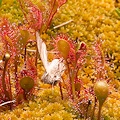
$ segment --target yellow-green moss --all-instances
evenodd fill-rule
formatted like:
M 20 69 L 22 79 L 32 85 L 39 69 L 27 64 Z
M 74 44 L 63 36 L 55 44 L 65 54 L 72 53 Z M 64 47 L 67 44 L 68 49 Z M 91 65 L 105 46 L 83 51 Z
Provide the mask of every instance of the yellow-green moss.
M 113 81 L 112 82 L 117 90 L 120 90 L 120 83 L 115 81 L 120 78 L 120 62 L 119 64 L 120 58 L 120 22 L 120 18 L 115 11 L 115 0 L 68 0 L 66 4 L 63 5 L 53 19 L 53 20 L 51 24 L 50 29 L 48 29 L 46 34 L 41 35 L 42 37 L 45 41 L 47 43 L 48 49 L 51 49 L 50 42 L 51 41 L 50 37 L 55 35 L 58 33 L 63 33 L 67 34 L 74 40 L 78 37 L 87 44 L 87 47 L 91 49 L 91 45 L 92 45 L 94 41 L 96 36 L 100 36 L 103 41 L 102 48 L 106 56 L 107 53 L 111 61 L 111 67 L 107 67 L 109 77 L 111 77 Z M 20 105 L 12 111 L 5 111 L 0 113 L 0 119 L 7 120 L 10 118 L 13 120 L 57 120 L 55 119 L 61 120 L 65 119 L 66 120 L 70 120 L 74 119 L 74 116 L 72 115 L 71 108 L 68 104 L 70 104 L 66 101 L 62 101 L 60 97 L 59 91 L 59 87 L 54 89 L 48 89 L 39 91 L 38 97 L 33 101 Z M 0 17 L 8 17 L 8 18 L 11 22 L 15 22 L 18 23 L 22 21 L 23 21 L 23 15 L 18 3 L 17 0 L 3 0 L 0 9 Z M 107 117 L 111 120 L 118 120 L 120 116 L 118 115 L 120 115 L 119 110 L 120 112 L 119 101 L 120 97 L 118 91 L 116 94 L 115 89 L 112 91 L 112 95 L 110 95 L 104 105 L 102 115 L 104 115 L 107 119 Z M 84 83 L 86 84 L 90 84 L 91 83 L 91 79 L 93 76 L 94 71 L 92 70 L 93 66 L 92 67 L 93 60 L 92 62 L 91 57 L 87 56 L 87 62 L 85 65 L 86 67 L 82 69 L 84 70 L 79 72 L 79 78 L 82 78 Z M 54 26 L 61 24 L 64 22 L 71 20 L 71 19 L 74 21 L 66 25 L 56 29 L 53 29 Z M 41 69 L 39 75 L 40 76 L 42 75 L 44 68 L 40 67 Z M 39 0 L 35 0 L 35 4 L 38 4 Z M 89 54 L 92 55 L 91 51 L 89 51 Z M 41 4 L 37 5 L 41 7 Z
M 21 23 L 23 20 L 23 14 L 17 1 L 18 0 L 3 0 L 1 5 L 0 8 L 0 17 L 4 17 L 8 18 L 8 20 L 12 21 L 10 22 Z
M 26 102 L 20 105 L 16 108 L 11 111 L 5 111 L 0 113 L 0 120 L 6 120 L 10 119 L 15 120 L 57 120 L 55 119 L 62 120 L 73 120 L 75 116 L 71 112 L 72 109 L 71 108 L 69 105 L 67 100 L 61 100 L 58 86 L 53 89 L 49 88 L 51 89 L 40 90 L 38 95 L 34 102 L 32 101 Z

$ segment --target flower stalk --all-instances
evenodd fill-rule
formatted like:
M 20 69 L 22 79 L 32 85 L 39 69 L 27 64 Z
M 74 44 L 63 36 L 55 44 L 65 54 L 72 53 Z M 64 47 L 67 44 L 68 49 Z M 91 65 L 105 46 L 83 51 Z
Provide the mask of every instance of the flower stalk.
M 11 99 L 10 95 L 11 91 L 8 92 L 7 90 L 6 83 L 5 78 L 6 80 L 5 75 L 7 68 L 8 62 L 10 58 L 10 54 L 8 53 L 7 52 L 4 56 L 3 61 L 5 61 L 3 72 L 2 79 L 2 85 L 5 95 L 6 96 L 8 100 L 12 100 Z M 9 80 L 9 82 L 10 82 L 10 81 Z M 10 87 L 9 86 L 9 88 L 10 88 Z

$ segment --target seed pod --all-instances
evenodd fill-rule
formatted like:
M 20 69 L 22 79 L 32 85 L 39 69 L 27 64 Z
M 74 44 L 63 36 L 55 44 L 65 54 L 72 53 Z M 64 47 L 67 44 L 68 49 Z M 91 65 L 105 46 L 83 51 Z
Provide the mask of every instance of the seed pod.
M 20 84 L 21 88 L 27 92 L 31 90 L 34 86 L 34 80 L 30 77 L 25 77 L 20 80 Z
M 70 46 L 68 42 L 62 39 L 58 41 L 57 44 L 58 49 L 64 59 L 68 59 L 67 58 L 69 54 L 70 48 Z
M 98 100 L 99 100 L 99 104 L 102 105 L 108 96 L 108 84 L 104 81 L 99 81 L 95 83 L 94 88 L 95 94 Z
M 3 56 L 3 61 L 8 61 L 10 57 L 10 54 L 9 53 L 5 53 L 4 58 Z

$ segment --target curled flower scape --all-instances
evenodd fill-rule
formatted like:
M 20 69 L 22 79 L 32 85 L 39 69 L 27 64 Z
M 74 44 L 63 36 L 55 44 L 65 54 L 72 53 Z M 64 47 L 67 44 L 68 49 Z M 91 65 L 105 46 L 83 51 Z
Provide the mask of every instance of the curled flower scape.
M 36 33 L 37 45 L 41 60 L 43 63 L 45 70 L 46 70 L 42 77 L 42 81 L 45 83 L 54 85 L 61 80 L 61 77 L 64 72 L 65 68 L 65 66 L 63 62 L 63 59 L 55 59 L 51 61 L 53 62 L 48 62 L 47 53 L 46 45 L 45 44 L 41 38 L 40 37 L 39 33 L 37 31 Z

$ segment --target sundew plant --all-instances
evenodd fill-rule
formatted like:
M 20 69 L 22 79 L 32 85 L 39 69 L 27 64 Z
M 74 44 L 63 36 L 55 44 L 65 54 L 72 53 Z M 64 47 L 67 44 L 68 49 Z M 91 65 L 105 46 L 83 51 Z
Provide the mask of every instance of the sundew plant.
M 120 16 L 119 1 L 106 0 L 104 1 L 85 0 L 81 1 L 71 0 L 19 0 L 0 0 L 0 77 L 0 116 L 8 115 L 8 119 L 40 119 L 45 120 L 50 119 L 54 120 L 59 119 L 74 120 L 117 120 L 120 116 L 116 112 L 116 110 L 119 114 L 119 101 L 120 97 L 119 93 L 120 87 L 119 78 L 120 74 L 119 67 L 119 51 L 120 53 L 119 44 L 119 31 L 117 31 L 120 24 L 119 18 Z M 116 31 L 112 28 L 114 25 L 115 22 Z M 9 14 L 13 12 L 13 15 Z
M 50 7 L 48 11 L 50 11 L 45 16 L 49 18 L 42 18 L 42 10 L 36 6 L 30 1 L 18 1 L 23 12 L 25 19 L 28 22 L 24 25 L 21 25 L 11 24 L 7 18 L 1 18 L 0 29 L 1 30 L 0 35 L 1 41 L 3 44 L 3 51 L 1 51 L 2 58 L 1 61 L 2 62 L 4 67 L 1 70 L 2 75 L 1 76 L 1 84 L 0 82 L 1 88 L 1 101 L 1 106 L 4 106 L 4 101 L 9 107 L 9 102 L 10 104 L 10 109 L 11 109 L 13 101 L 13 99 L 16 105 L 20 103 L 23 99 L 27 100 L 30 95 L 34 92 L 34 87 L 36 86 L 37 82 L 37 74 L 36 61 L 37 57 L 28 57 L 26 51 L 27 44 L 30 42 L 34 42 L 34 39 L 31 40 L 31 38 L 34 38 L 35 32 L 40 30 L 44 32 L 45 32 L 47 28 L 48 28 L 53 16 L 57 12 L 57 8 L 59 8 L 63 3 L 64 5 L 65 1 L 58 1 L 60 2 L 54 1 L 50 1 Z M 15 93 L 17 94 L 13 95 L 11 88 L 11 85 L 13 81 L 14 83 Z M 21 63 L 20 58 L 23 57 L 23 62 Z M 15 96 L 15 101 L 14 99 L 12 96 Z M 11 73 L 9 72 L 12 72 L 12 78 L 11 77 Z M 14 79 L 14 81 L 10 80 Z

